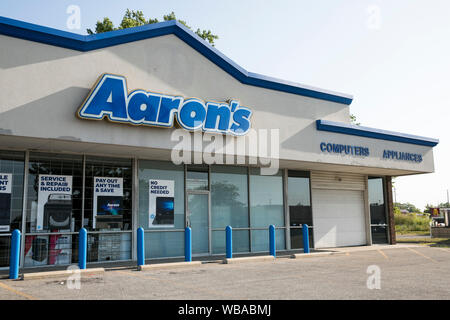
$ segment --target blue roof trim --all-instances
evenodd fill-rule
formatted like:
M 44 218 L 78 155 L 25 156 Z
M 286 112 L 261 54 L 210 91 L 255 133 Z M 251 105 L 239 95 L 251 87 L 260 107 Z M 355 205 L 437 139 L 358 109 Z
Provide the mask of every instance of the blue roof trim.
M 350 135 L 360 136 L 369 138 L 399 142 L 433 147 L 439 143 L 438 139 L 424 137 L 407 134 L 372 128 L 349 124 L 345 123 L 322 120 L 316 120 L 317 130 L 326 131 L 345 134 Z
M 354 98 L 350 95 L 334 92 L 273 78 L 249 72 L 238 65 L 198 36 L 193 31 L 176 21 L 169 21 L 126 29 L 91 35 L 81 35 L 0 16 L 0 34 L 51 45 L 84 52 L 136 41 L 170 34 L 174 34 L 194 49 L 242 83 L 245 84 L 294 94 L 349 105 Z

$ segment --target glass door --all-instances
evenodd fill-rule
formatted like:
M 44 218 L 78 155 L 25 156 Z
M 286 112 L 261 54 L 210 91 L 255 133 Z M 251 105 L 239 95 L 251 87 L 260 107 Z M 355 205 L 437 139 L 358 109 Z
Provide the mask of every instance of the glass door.
M 187 225 L 191 227 L 192 233 L 192 254 L 202 255 L 209 254 L 209 193 L 205 192 L 206 193 L 197 193 L 188 192 L 187 203 Z

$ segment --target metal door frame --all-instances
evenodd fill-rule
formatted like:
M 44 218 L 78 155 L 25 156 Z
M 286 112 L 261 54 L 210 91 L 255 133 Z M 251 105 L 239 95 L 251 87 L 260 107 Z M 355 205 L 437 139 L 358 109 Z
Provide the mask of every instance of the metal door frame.
M 188 212 L 189 209 L 188 204 L 188 199 L 189 195 L 205 195 L 207 196 L 208 204 L 207 222 L 208 228 L 208 251 L 203 253 L 197 253 L 192 255 L 195 256 L 200 256 L 211 255 L 212 249 L 211 244 L 212 246 L 211 235 L 211 213 L 210 196 L 210 192 L 206 190 L 202 191 L 186 191 L 186 198 L 185 223 L 187 228 L 187 226 L 191 227 L 191 223 L 188 224 L 188 220 L 190 215 Z
M 184 164 L 184 178 L 185 200 L 185 227 L 189 226 L 188 225 L 188 195 L 208 195 L 208 215 L 207 213 L 208 220 L 208 252 L 195 254 L 192 254 L 193 257 L 202 256 L 212 256 L 212 236 L 211 213 L 211 191 L 210 193 L 211 187 L 211 166 L 208 165 L 208 190 L 187 190 L 187 177 L 188 165 Z

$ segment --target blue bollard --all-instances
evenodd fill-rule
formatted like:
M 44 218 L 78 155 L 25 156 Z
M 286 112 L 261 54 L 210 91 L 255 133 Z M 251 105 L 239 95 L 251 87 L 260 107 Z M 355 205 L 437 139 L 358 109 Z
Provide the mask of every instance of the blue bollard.
M 85 228 L 81 228 L 79 232 L 79 252 L 78 256 L 79 262 L 79 268 L 82 269 L 86 269 L 87 251 L 87 231 Z
M 302 227 L 303 239 L 303 243 L 304 253 L 310 253 L 309 242 L 309 233 L 308 226 L 307 224 L 303 224 Z
M 12 233 L 11 242 L 10 262 L 9 275 L 9 279 L 18 279 L 19 270 L 19 266 L 20 248 L 21 233 L 19 230 L 15 229 Z
M 185 230 L 185 261 L 187 262 L 191 262 L 192 260 L 192 242 L 191 229 L 190 227 L 186 227 Z
M 274 225 L 270 225 L 269 228 L 269 243 L 270 255 L 276 257 L 276 249 L 275 232 L 275 227 Z
M 141 227 L 140 226 L 137 230 L 137 265 L 140 266 L 145 265 L 145 246 L 144 233 L 144 229 Z
M 232 228 L 231 226 L 227 226 L 226 229 L 226 258 L 232 259 Z

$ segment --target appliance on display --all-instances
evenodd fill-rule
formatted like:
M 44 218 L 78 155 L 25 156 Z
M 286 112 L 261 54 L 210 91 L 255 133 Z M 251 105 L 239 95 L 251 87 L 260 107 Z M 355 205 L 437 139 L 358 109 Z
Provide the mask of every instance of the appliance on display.
M 121 215 L 98 215 L 96 218 L 96 228 L 99 229 L 122 229 L 123 225 L 123 216 Z
M 174 197 L 156 197 L 156 215 L 153 224 L 159 225 L 161 224 L 166 225 L 170 225 L 174 224 Z
M 49 194 L 47 203 L 44 206 L 44 229 L 70 229 L 71 218 L 72 212 L 72 196 L 69 194 Z

